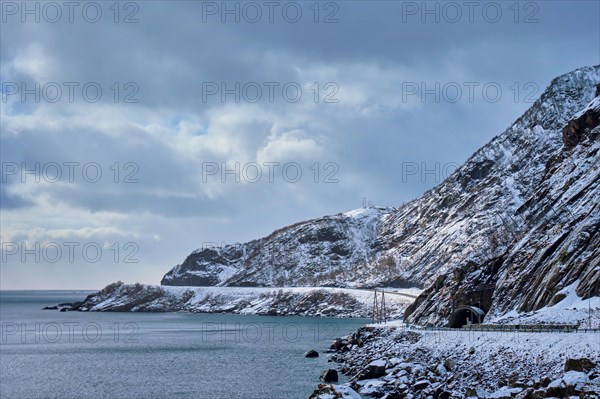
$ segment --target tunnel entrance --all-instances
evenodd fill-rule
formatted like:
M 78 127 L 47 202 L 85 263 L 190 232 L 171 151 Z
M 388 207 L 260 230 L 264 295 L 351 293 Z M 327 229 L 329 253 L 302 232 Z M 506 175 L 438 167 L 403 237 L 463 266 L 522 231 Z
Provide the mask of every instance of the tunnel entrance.
M 470 306 L 464 305 L 458 307 L 450 316 L 448 326 L 451 328 L 461 328 L 465 325 L 476 324 L 482 323 L 485 316 L 485 312 L 481 309 L 474 306 Z

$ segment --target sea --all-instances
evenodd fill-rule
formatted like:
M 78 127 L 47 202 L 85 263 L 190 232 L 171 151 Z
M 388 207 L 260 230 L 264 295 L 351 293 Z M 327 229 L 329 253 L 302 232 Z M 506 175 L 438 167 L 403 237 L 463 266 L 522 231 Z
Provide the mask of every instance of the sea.
M 109 398 L 138 399 L 148 398 L 285 399 L 308 398 L 318 384 L 321 370 L 335 367 L 324 352 L 336 338 L 350 333 L 369 321 L 364 319 L 344 319 L 283 316 L 277 317 L 223 314 L 173 313 L 61 312 L 57 310 L 43 310 L 44 307 L 83 300 L 90 291 L 0 291 L 0 399 L 60 399 Z M 302 354 L 311 349 L 321 352 L 319 358 L 307 358 Z M 340 384 L 348 380 L 340 373 Z

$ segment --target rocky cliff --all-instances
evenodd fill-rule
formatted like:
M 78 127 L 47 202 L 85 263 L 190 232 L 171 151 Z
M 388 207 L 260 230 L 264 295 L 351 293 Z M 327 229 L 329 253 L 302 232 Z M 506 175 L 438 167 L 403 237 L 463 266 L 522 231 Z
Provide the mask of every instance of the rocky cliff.
M 530 195 L 503 212 L 502 223 L 490 237 L 489 253 L 496 257 L 480 262 L 459 262 L 448 272 L 440 274 L 434 284 L 407 310 L 406 317 L 411 321 L 423 324 L 443 324 L 454 307 L 460 304 L 472 303 L 489 312 L 487 318 L 492 319 L 513 310 L 527 312 L 560 302 L 565 296 L 561 291 L 575 283 L 578 297 L 585 298 L 600 295 L 600 227 L 599 190 L 600 176 L 599 151 L 600 97 L 594 97 L 589 104 L 571 116 L 562 129 L 553 129 L 552 134 L 562 138 L 560 145 L 545 162 L 542 169 L 535 172 L 538 177 Z M 594 86 L 581 91 L 592 91 L 600 95 Z

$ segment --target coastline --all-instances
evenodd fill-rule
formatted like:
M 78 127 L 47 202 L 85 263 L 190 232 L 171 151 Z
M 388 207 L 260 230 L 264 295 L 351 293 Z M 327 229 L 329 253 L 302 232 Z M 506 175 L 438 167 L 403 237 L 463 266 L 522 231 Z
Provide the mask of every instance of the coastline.
M 83 301 L 61 307 L 61 311 L 68 311 L 165 312 L 186 311 L 196 313 L 223 313 L 280 316 L 299 316 L 357 318 L 371 318 L 372 312 L 373 291 L 365 289 L 358 289 L 327 287 L 190 287 L 129 284 L 118 282 L 109 285 L 102 290 L 87 296 Z M 400 318 L 404 312 L 420 291 L 416 289 L 398 289 L 386 299 L 388 318 Z
M 350 383 L 339 386 L 320 385 L 310 398 L 323 399 L 338 392 L 341 398 L 372 397 L 389 399 L 398 398 L 503 398 L 508 399 L 565 398 L 572 397 L 589 399 L 600 397 L 600 332 L 491 332 L 467 330 L 425 330 L 417 328 L 406 328 L 400 321 L 382 325 L 367 325 L 339 340 L 332 347 L 335 351 L 330 360 L 336 363 L 340 371 L 351 378 Z

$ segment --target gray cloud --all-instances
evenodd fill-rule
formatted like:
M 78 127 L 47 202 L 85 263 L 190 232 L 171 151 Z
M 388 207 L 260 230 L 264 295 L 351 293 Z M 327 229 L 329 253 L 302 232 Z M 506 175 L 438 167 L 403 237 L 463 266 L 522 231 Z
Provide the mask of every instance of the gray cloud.
M 140 247 L 138 264 L 100 262 L 75 269 L 68 263 L 26 265 L 14 259 L 2 266 L 2 288 L 45 287 L 98 287 L 117 279 L 157 282 L 164 272 L 204 242 L 235 242 L 260 237 L 283 225 L 362 206 L 363 196 L 380 205 L 395 206 L 414 198 L 435 185 L 529 107 L 528 97 L 537 98 L 553 77 L 578 67 L 599 63 L 599 4 L 586 1 L 521 2 L 517 24 L 509 3 L 499 3 L 504 16 L 496 23 L 490 23 L 477 11 L 471 24 L 465 14 L 459 23 L 420 21 L 420 15 L 402 15 L 408 2 L 368 1 L 337 2 L 336 24 L 314 23 L 310 3 L 300 3 L 304 15 L 298 23 L 288 23 L 277 13 L 273 24 L 264 18 L 257 23 L 221 23 L 217 15 L 203 20 L 202 7 L 213 2 L 138 2 L 137 24 L 113 23 L 111 11 L 104 7 L 103 19 L 94 25 L 79 18 L 73 23 L 23 23 L 11 15 L 2 24 L 0 70 L 3 94 L 0 127 L 2 161 L 28 165 L 71 162 L 99 164 L 104 178 L 94 184 L 84 180 L 35 183 L 29 175 L 24 183 L 19 173 L 7 177 L 0 191 L 3 238 L 44 242 L 63 232 L 97 231 L 102 242 L 136 242 Z M 221 102 L 220 93 L 203 98 L 207 84 L 234 86 L 238 82 L 241 87 L 254 81 L 264 92 L 258 102 L 234 101 L 232 94 Z M 12 82 L 32 88 L 37 82 L 53 96 L 51 81 L 63 88 L 61 101 L 51 102 L 7 93 Z M 263 178 L 256 183 L 220 179 L 223 162 L 230 167 L 262 164 Z M 267 180 L 265 162 L 300 165 L 303 176 L 293 184 L 278 170 L 272 182 Z M 429 89 L 461 87 L 462 97 L 457 101 L 421 92 L 422 83 Z M 303 95 L 299 102 L 286 101 L 279 89 L 288 82 L 298 83 Z M 88 83 L 102 88 L 102 97 L 96 104 L 86 100 L 81 89 Z M 492 103 L 480 89 L 489 83 L 501 88 L 502 96 Z M 264 83 L 279 83 L 273 103 L 269 101 Z M 70 102 L 65 82 L 78 82 Z M 472 102 L 464 83 L 477 83 Z M 216 175 L 203 173 L 208 164 L 220 166 Z M 320 21 L 333 10 L 320 3 Z M 122 182 L 135 164 L 134 183 Z M 532 10 L 537 23 L 523 23 Z M 114 183 L 114 163 L 119 171 L 119 183 Z M 333 95 L 334 103 L 324 103 L 325 95 Z M 406 89 L 418 87 L 420 92 L 410 95 Z M 335 182 L 324 182 L 331 172 Z M 419 173 L 406 173 L 416 166 Z

